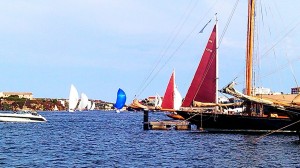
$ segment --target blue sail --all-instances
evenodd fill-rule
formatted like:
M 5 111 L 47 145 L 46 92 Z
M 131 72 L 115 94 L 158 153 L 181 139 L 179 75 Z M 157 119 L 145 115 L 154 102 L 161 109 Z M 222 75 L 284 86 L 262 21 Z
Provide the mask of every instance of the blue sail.
M 115 105 L 114 103 L 114 107 L 118 109 L 122 109 L 124 107 L 126 100 L 126 96 L 125 92 L 121 89 L 119 88 L 118 92 L 117 93 L 117 99 Z

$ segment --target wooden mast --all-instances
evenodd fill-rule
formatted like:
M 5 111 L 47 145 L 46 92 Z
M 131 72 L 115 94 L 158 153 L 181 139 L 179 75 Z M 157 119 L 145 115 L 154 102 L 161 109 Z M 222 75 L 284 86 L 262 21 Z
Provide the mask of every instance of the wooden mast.
M 254 22 L 255 4 L 255 0 L 248 0 L 248 17 L 247 36 L 247 44 L 246 63 L 246 95 L 252 95 L 252 89 L 253 63 L 253 52 L 254 34 Z

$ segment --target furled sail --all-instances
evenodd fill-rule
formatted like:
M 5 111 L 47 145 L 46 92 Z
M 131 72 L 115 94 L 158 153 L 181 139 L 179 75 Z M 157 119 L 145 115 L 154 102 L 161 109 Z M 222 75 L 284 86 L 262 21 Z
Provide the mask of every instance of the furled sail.
M 232 82 L 221 90 L 221 92 L 228 94 L 246 101 L 252 102 L 265 105 L 270 106 L 277 109 L 281 110 L 285 110 L 285 112 L 288 108 L 290 110 L 286 113 L 295 113 L 299 115 L 300 115 L 299 109 L 300 111 L 300 106 L 294 103 L 293 101 L 287 102 L 282 101 L 268 98 L 263 98 L 255 96 L 251 96 L 245 95 L 237 91 L 234 87 L 235 83 L 233 82 Z M 298 111 L 293 111 L 293 110 L 297 110 Z
M 182 105 L 182 107 L 188 107 L 192 105 L 193 101 L 197 101 L 211 103 L 216 103 L 217 91 L 217 51 L 216 44 L 217 46 L 216 31 L 216 25 L 215 25 L 212 31 L 209 39 L 201 59 L 193 79 L 187 93 Z

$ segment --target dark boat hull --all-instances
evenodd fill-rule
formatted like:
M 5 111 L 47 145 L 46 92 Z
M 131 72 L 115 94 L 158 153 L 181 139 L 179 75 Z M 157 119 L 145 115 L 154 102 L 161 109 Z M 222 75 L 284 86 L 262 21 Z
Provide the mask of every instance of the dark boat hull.
M 241 115 L 216 114 L 212 113 L 204 113 L 202 114 L 193 112 L 177 111 L 178 114 L 182 116 L 193 124 L 197 125 L 197 127 L 207 131 L 216 131 L 239 132 L 267 132 L 277 130 L 279 132 L 296 132 L 299 126 L 298 124 L 293 125 L 289 127 L 283 129 L 282 128 L 295 122 L 289 118 L 280 118 L 260 117 Z M 283 130 L 278 130 L 278 129 L 282 129 Z

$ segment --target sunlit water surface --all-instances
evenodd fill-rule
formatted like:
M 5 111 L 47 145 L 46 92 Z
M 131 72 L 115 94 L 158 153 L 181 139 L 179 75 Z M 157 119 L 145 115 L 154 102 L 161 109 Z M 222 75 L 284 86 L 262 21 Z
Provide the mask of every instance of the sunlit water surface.
M 229 134 L 216 134 L 202 133 L 195 131 L 177 131 L 173 130 L 163 131 L 154 130 L 144 131 L 142 123 L 143 121 L 143 113 L 139 112 L 123 112 L 119 113 L 113 112 L 95 111 L 93 112 L 77 112 L 73 113 L 63 112 L 41 112 L 40 114 L 47 118 L 48 122 L 44 123 L 0 123 L 0 167 L 300 167 L 300 144 L 297 136 L 277 135 L 268 136 L 255 143 L 253 140 L 261 135 Z M 165 114 L 161 113 L 154 114 L 150 112 L 150 120 L 166 119 Z

